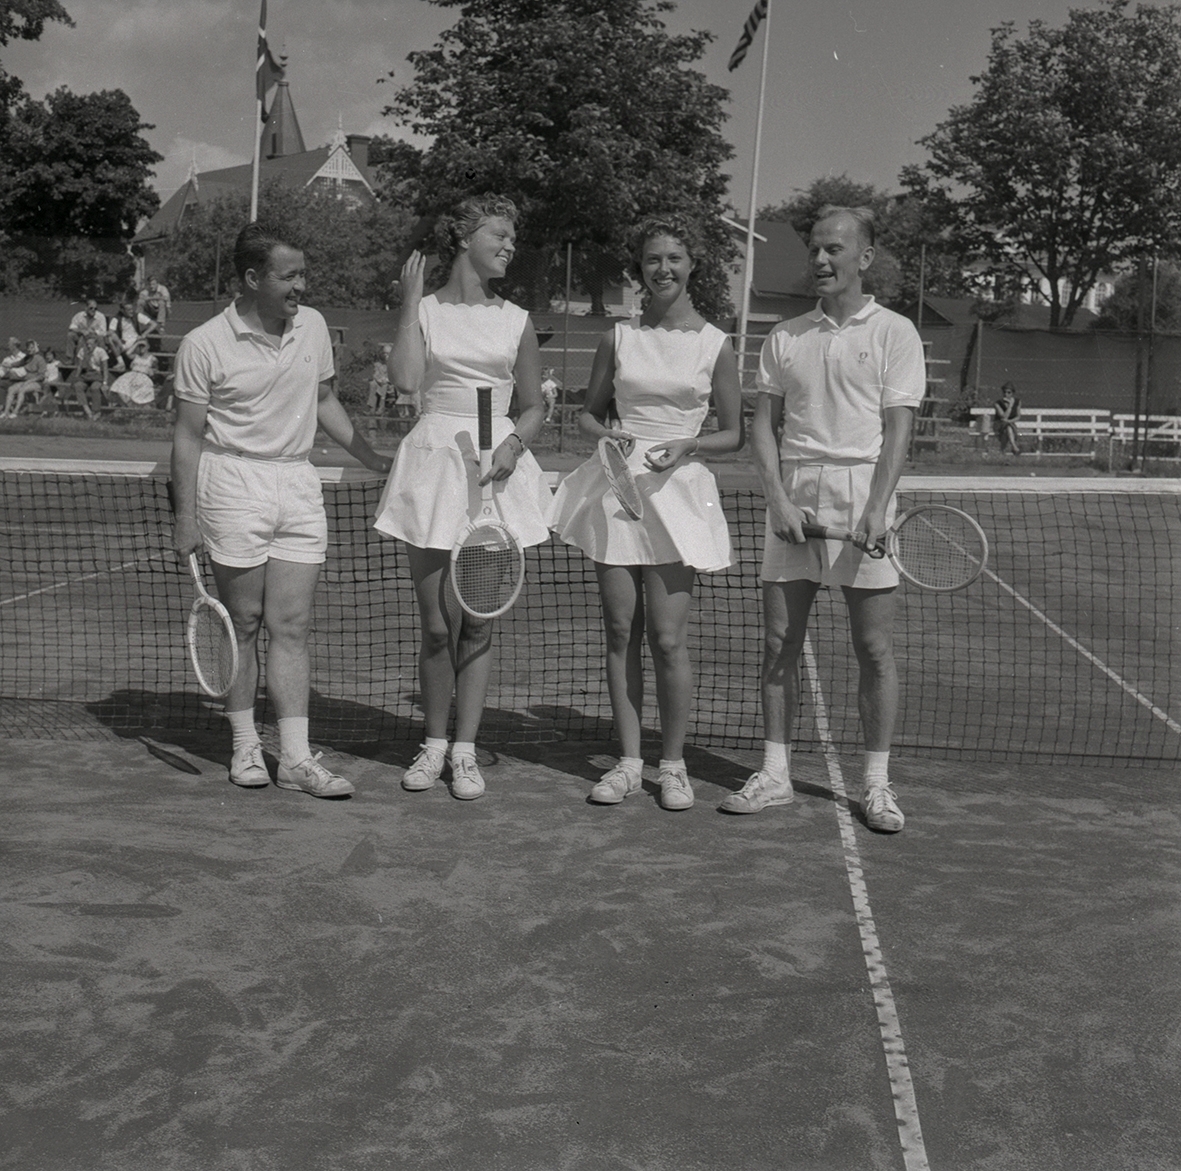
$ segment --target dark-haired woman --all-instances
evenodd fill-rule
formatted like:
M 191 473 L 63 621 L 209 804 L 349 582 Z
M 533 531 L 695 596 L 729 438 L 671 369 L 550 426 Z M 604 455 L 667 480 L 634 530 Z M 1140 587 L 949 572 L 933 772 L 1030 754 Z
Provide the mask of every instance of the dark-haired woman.
M 440 778 L 450 755 L 451 795 L 464 800 L 481 797 L 486 786 L 476 762 L 475 745 L 492 667 L 492 624 L 458 616 L 446 597 L 450 550 L 469 518 L 479 509 L 481 482 L 477 446 L 476 387 L 493 387 L 493 447 L 491 479 L 495 511 L 527 547 L 546 541 L 553 497 L 528 447 L 542 427 L 544 414 L 538 342 L 527 312 L 498 296 L 491 283 L 504 276 L 514 252 L 517 210 L 510 200 L 489 195 L 462 201 L 435 229 L 441 257 L 449 267 L 447 282 L 435 293 L 423 296 L 425 259 L 413 252 L 401 272 L 403 299 L 388 369 L 399 394 L 421 394 L 421 416 L 400 447 L 378 509 L 376 529 L 405 542 L 422 625 L 418 676 L 425 718 L 425 743 L 401 782 L 410 792 L 430 789 Z M 448 722 L 453 695 L 456 708 L 455 738 L 448 755 Z M 515 427 L 507 413 L 515 386 L 520 412 Z
M 728 338 L 695 310 L 689 291 L 702 254 L 691 227 L 672 216 L 645 221 L 636 234 L 633 261 L 648 298 L 642 317 L 618 324 L 599 342 L 580 426 L 592 440 L 608 435 L 635 441 L 628 460 L 644 502 L 643 519 L 631 520 L 618 504 L 596 455 L 570 474 L 558 488 L 553 527 L 562 540 L 579 548 L 595 562 L 603 609 L 607 648 L 606 675 L 622 759 L 590 791 L 592 801 L 616 804 L 641 788 L 642 644 L 646 631 L 654 668 L 663 747 L 658 773 L 663 807 L 674 811 L 692 807 L 694 796 L 682 755 L 694 685 L 686 635 L 696 573 L 721 571 L 732 563 L 730 540 L 714 479 L 699 457 L 736 451 L 744 442 L 738 364 Z M 717 412 L 718 430 L 701 435 L 711 399 Z M 612 403 L 620 420 L 616 427 L 607 422 Z

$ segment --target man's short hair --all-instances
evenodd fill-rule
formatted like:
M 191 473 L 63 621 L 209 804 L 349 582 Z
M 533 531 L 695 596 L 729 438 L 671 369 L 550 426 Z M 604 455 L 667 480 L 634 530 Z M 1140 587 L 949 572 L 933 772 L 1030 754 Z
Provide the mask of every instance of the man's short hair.
M 244 281 L 247 270 L 253 269 L 261 276 L 266 274 L 273 249 L 282 246 L 296 248 L 287 235 L 274 225 L 261 221 L 255 221 L 246 225 L 240 232 L 235 242 L 233 257 L 234 267 L 240 281 Z
M 829 218 L 843 214 L 851 218 L 855 223 L 858 237 L 861 241 L 863 248 L 873 247 L 876 243 L 876 215 L 872 208 L 862 206 L 852 207 L 833 205 L 824 205 L 818 211 L 813 226 Z

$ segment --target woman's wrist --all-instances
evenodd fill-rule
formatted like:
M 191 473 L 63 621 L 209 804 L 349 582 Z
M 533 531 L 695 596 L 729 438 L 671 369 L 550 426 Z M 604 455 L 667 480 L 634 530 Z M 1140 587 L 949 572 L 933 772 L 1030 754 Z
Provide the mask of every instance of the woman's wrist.
M 513 430 L 506 438 L 505 442 L 515 441 L 517 456 L 523 455 L 526 449 L 526 444 L 522 436 Z

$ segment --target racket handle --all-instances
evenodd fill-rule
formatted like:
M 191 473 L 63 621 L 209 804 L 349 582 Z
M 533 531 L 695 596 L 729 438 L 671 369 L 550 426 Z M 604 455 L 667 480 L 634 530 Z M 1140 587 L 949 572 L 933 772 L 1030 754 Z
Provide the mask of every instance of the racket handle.
M 872 559 L 879 559 L 885 556 L 885 544 L 880 542 L 872 548 L 866 548 L 866 536 L 862 533 L 823 526 L 808 522 L 802 525 L 802 530 L 805 537 L 844 541 L 852 543 L 863 549 Z
M 492 450 L 492 386 L 479 386 L 476 388 L 477 400 L 478 446 L 481 451 Z

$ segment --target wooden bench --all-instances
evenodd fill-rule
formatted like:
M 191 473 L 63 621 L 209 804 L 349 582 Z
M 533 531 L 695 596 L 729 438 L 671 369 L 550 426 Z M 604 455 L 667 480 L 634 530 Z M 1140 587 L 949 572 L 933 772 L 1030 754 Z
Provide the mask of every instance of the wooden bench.
M 1032 438 L 1034 442 L 1033 453 L 1040 457 L 1093 455 L 1099 443 L 1111 441 L 1111 412 L 1103 409 L 1022 407 L 1020 417 L 1016 422 L 1019 440 Z M 993 407 L 972 407 L 971 412 L 973 421 L 972 428 L 978 449 L 985 446 L 992 432 Z M 1078 447 L 1073 450 L 1046 450 L 1045 446 L 1048 439 L 1068 439 L 1077 441 Z

